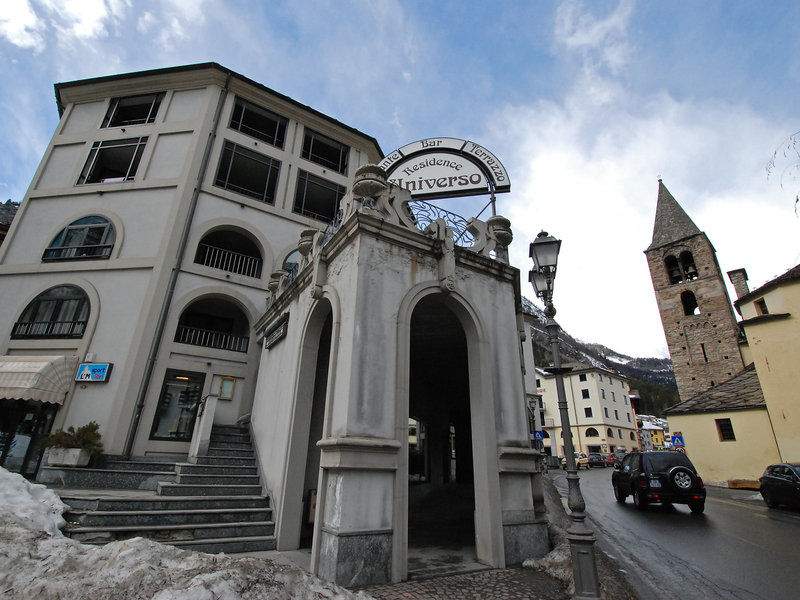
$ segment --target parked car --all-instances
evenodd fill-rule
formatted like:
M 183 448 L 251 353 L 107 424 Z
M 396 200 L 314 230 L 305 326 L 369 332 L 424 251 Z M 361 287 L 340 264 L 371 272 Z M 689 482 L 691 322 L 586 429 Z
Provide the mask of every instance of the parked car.
M 590 468 L 594 466 L 597 466 L 605 468 L 606 467 L 606 463 L 603 458 L 603 456 L 599 453 L 590 453 L 588 456 L 588 467 Z
M 703 482 L 689 458 L 683 453 L 672 451 L 658 451 L 656 452 L 631 452 L 625 456 L 612 475 L 612 486 L 617 502 L 624 503 L 628 495 L 632 495 L 634 504 L 638 509 L 643 510 L 652 502 L 668 505 L 675 503 L 686 504 L 693 513 L 703 513 L 706 493 Z
M 585 453 L 581 452 L 579 453 L 575 453 L 575 463 L 578 470 L 583 467 L 588 469 L 589 458 Z M 566 457 L 561 457 L 560 461 L 562 469 L 566 469 Z
M 612 454 L 605 453 L 601 455 L 606 465 L 609 466 L 613 467 L 617 461 L 618 462 L 619 462 L 616 457 Z
M 772 508 L 782 504 L 800 507 L 800 463 L 783 463 L 768 466 L 760 479 L 760 493 L 765 503 Z

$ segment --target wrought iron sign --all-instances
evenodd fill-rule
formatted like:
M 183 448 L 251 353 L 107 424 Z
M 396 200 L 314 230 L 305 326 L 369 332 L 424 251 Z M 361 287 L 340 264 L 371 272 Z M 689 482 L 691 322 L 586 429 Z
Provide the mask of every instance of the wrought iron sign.
M 411 143 L 389 154 L 379 165 L 387 172 L 389 182 L 407 189 L 415 200 L 445 198 L 474 195 L 510 192 L 510 180 L 501 162 L 488 150 L 473 142 L 454 138 L 431 138 Z

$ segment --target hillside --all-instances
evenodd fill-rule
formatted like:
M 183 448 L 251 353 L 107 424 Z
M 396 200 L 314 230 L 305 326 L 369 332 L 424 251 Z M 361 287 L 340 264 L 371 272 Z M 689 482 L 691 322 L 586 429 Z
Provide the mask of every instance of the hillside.
M 615 351 L 599 343 L 587 343 L 573 337 L 567 331 L 561 330 L 561 347 L 562 363 L 577 362 L 617 372 L 629 379 L 631 388 L 639 391 L 641 399 L 639 410 L 644 414 L 654 414 L 660 416 L 665 408 L 678 402 L 678 397 L 671 359 L 650 357 L 644 358 L 632 357 Z M 523 310 L 530 318 L 530 337 L 533 343 L 535 363 L 539 367 L 551 365 L 552 359 L 545 327 L 546 318 L 542 310 L 526 298 L 523 298 Z

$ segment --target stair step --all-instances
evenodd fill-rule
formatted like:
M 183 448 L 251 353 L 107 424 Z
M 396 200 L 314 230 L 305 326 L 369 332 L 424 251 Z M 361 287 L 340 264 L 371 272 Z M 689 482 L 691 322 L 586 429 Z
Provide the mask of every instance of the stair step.
M 126 471 L 110 469 L 78 468 L 56 467 L 43 466 L 39 470 L 36 482 L 69 488 L 114 489 L 132 489 L 155 490 L 160 481 L 174 481 L 176 477 L 176 472 L 169 473 L 161 471 L 146 471 L 132 470 Z
M 263 492 L 260 485 L 213 485 L 191 484 L 165 483 L 158 486 L 158 494 L 164 496 L 205 496 L 228 495 L 257 495 Z
M 247 476 L 249 475 L 233 475 L 215 474 L 181 473 L 176 476 L 176 483 L 180 484 L 199 485 L 234 485 L 259 486 L 261 478 L 257 475 Z
M 252 451 L 252 443 L 249 441 L 217 441 L 212 438 L 209 442 L 209 449 L 220 449 L 243 450 Z
M 224 448 L 213 446 L 209 446 L 208 452 L 208 456 L 215 456 L 249 458 L 254 458 L 254 453 L 252 449 Z
M 132 460 L 128 461 L 122 460 L 107 460 L 103 469 L 112 470 L 148 472 L 166 472 L 170 473 L 174 472 L 176 462 L 158 462 L 138 460 Z
M 245 434 L 249 435 L 250 431 L 248 427 L 246 427 L 235 425 L 213 425 L 211 431 L 212 435 L 217 433 L 226 434 Z
M 223 475 L 258 476 L 258 469 L 254 466 L 230 465 L 210 465 L 190 463 L 186 463 L 176 465 L 176 471 L 179 475 L 190 474 L 194 474 L 209 475 L 214 474 Z
M 216 465 L 239 466 L 255 466 L 255 457 L 249 457 L 221 455 L 219 456 L 205 456 L 197 458 L 197 465 Z
M 136 537 L 143 537 L 159 541 L 173 541 L 196 540 L 214 538 L 220 538 L 260 536 L 274 535 L 274 522 L 270 521 L 253 522 L 209 523 L 164 525 L 160 524 L 145 525 L 89 527 L 77 526 L 68 526 L 63 529 L 64 533 L 77 540 L 98 541 L 104 540 L 111 541 Z
M 70 510 L 65 513 L 64 518 L 72 525 L 78 525 L 84 528 L 88 527 L 131 526 L 148 527 L 152 525 L 186 525 L 204 523 L 262 522 L 272 520 L 272 508 L 214 508 L 212 509 L 173 510 Z
M 274 550 L 276 547 L 276 539 L 272 536 L 251 536 L 253 537 L 231 538 L 224 538 L 200 540 L 173 542 L 172 545 L 184 549 L 214 554 L 222 552 L 229 554 L 233 554 L 245 552 L 263 551 Z
M 269 497 L 260 495 L 260 490 L 258 495 L 221 495 L 204 497 L 200 496 L 158 496 L 150 498 L 84 498 L 63 496 L 62 500 L 73 510 L 128 511 L 165 510 L 220 509 L 268 508 L 271 506 Z
M 211 444 L 230 442 L 251 444 L 251 439 L 249 433 L 221 433 L 211 432 L 210 439 Z

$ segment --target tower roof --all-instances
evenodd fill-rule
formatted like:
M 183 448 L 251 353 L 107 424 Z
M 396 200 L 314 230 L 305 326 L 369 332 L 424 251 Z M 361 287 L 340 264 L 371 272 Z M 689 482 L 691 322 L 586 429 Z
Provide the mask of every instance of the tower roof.
M 658 196 L 652 241 L 647 250 L 651 250 L 682 239 L 702 233 L 674 198 L 659 178 Z

